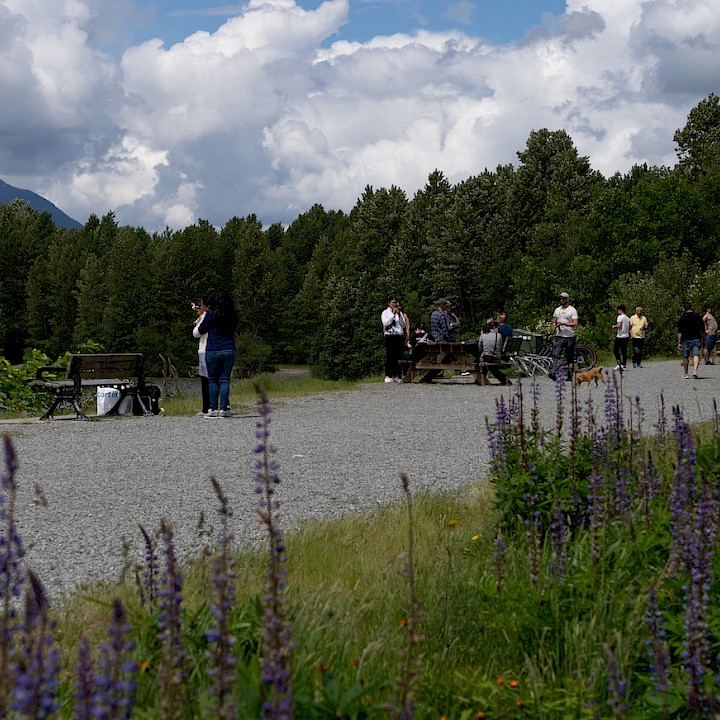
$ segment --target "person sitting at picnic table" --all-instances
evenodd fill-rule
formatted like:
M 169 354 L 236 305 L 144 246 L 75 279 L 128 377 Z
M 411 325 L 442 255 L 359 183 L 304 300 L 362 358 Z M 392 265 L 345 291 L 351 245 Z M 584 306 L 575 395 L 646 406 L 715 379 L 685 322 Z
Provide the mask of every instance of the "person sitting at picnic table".
M 498 331 L 501 336 L 503 340 L 503 348 L 507 342 L 507 339 L 513 335 L 513 330 L 511 326 L 507 323 L 507 317 L 505 313 L 500 313 L 497 318 L 498 326 Z
M 430 337 L 423 322 L 418 322 L 415 327 L 413 337 L 411 338 L 412 348 L 409 358 L 412 362 L 417 362 L 427 353 L 428 343 Z
M 431 334 L 434 342 L 454 342 L 454 329 L 450 326 L 451 321 L 447 311 L 450 306 L 450 302 L 445 298 L 440 298 L 435 303 L 436 309 L 431 316 Z M 440 364 L 452 362 L 454 356 L 450 353 L 444 352 L 440 352 L 435 361 Z M 433 379 L 442 375 L 443 370 L 431 370 L 426 376 L 426 381 L 430 381 Z
M 486 377 L 488 369 L 499 381 L 501 385 L 506 385 L 510 384 L 508 379 L 500 369 L 498 365 L 502 359 L 503 340 L 498 331 L 499 323 L 493 322 L 492 324 L 486 323 L 480 336 L 478 342 L 479 353 L 481 358 L 484 363 L 493 363 L 489 368 L 482 367 L 482 374 Z

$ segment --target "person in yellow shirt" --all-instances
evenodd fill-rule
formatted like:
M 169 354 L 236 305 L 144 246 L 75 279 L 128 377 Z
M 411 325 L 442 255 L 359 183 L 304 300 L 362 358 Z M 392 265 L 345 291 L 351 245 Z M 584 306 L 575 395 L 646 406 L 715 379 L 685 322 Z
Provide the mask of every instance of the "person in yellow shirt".
M 649 323 L 647 317 L 643 314 L 643 307 L 637 306 L 635 314 L 630 317 L 630 336 L 632 344 L 632 368 L 642 368 L 643 348 L 644 347 L 645 335 Z

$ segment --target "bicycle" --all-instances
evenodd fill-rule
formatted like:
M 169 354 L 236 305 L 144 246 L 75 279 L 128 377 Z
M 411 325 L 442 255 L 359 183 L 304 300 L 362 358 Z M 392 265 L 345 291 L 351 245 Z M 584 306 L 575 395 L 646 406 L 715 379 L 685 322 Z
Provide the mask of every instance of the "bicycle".
M 547 335 L 537 353 L 516 354 L 511 359 L 517 374 L 525 376 L 546 375 L 551 373 L 554 361 L 553 354 L 554 335 Z M 593 368 L 597 362 L 597 354 L 592 347 L 584 343 L 576 343 L 574 355 L 575 359 L 574 366 L 576 372 L 584 372 Z M 563 357 L 561 364 L 560 372 L 566 373 L 565 361 Z

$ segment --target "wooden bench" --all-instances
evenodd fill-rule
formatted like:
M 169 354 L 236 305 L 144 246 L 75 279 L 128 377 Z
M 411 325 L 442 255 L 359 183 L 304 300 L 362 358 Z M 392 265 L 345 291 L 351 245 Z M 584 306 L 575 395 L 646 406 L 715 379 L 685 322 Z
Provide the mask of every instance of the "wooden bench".
M 90 387 L 111 387 L 119 390 L 119 398 L 106 414 L 117 415 L 123 401 L 130 395 L 144 414 L 153 414 L 148 400 L 152 394 L 149 390 L 156 387 L 145 383 L 143 355 L 139 353 L 130 353 L 116 354 L 105 354 L 72 354 L 67 367 L 49 366 L 38 368 L 35 379 L 29 382 L 31 387 L 48 391 L 54 393 L 54 399 L 49 409 L 39 419 L 44 420 L 53 418 L 55 411 L 61 403 L 70 403 L 76 412 L 76 419 L 89 419 L 81 407 L 82 389 Z M 64 379 L 55 379 L 46 375 L 56 375 L 64 373 Z
M 467 377 L 472 377 L 475 384 L 486 386 L 492 384 L 488 378 L 488 372 L 506 370 L 512 367 L 511 363 L 504 360 L 494 363 L 484 362 L 480 356 L 476 343 L 444 342 L 429 342 L 427 346 L 425 356 L 415 361 L 406 360 L 401 362 L 405 372 L 403 379 L 403 383 L 410 383 L 419 377 L 419 382 L 428 383 L 443 375 L 445 370 L 465 372 Z

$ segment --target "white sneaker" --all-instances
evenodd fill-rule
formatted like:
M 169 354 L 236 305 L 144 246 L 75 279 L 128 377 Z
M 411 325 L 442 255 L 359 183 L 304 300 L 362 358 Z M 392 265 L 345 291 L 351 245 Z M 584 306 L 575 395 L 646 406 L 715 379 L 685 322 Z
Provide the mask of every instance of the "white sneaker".
M 467 377 L 465 376 L 470 376 L 470 372 L 468 371 L 463 371 L 462 373 L 461 371 L 461 376 Z
M 220 410 L 219 413 L 220 417 L 225 418 L 227 418 L 231 416 L 231 414 L 230 410 Z
M 393 382 L 400 383 L 402 382 L 402 378 L 392 378 Z
M 393 382 L 393 379 L 389 377 L 385 377 L 384 381 L 385 383 L 389 383 Z
M 622 366 L 618 365 L 617 364 L 614 368 L 615 371 L 620 371 L 622 368 Z
M 693 377 L 693 379 L 698 379 L 698 375 L 697 371 L 693 371 L 692 375 Z
M 196 413 L 197 418 L 198 417 L 205 417 L 207 416 L 207 412 L 200 411 Z
M 207 418 L 218 418 L 222 417 L 221 412 L 222 411 L 215 410 L 211 410 L 204 416 Z
M 683 377 L 683 379 L 689 379 L 689 375 L 687 374 L 686 373 Z

